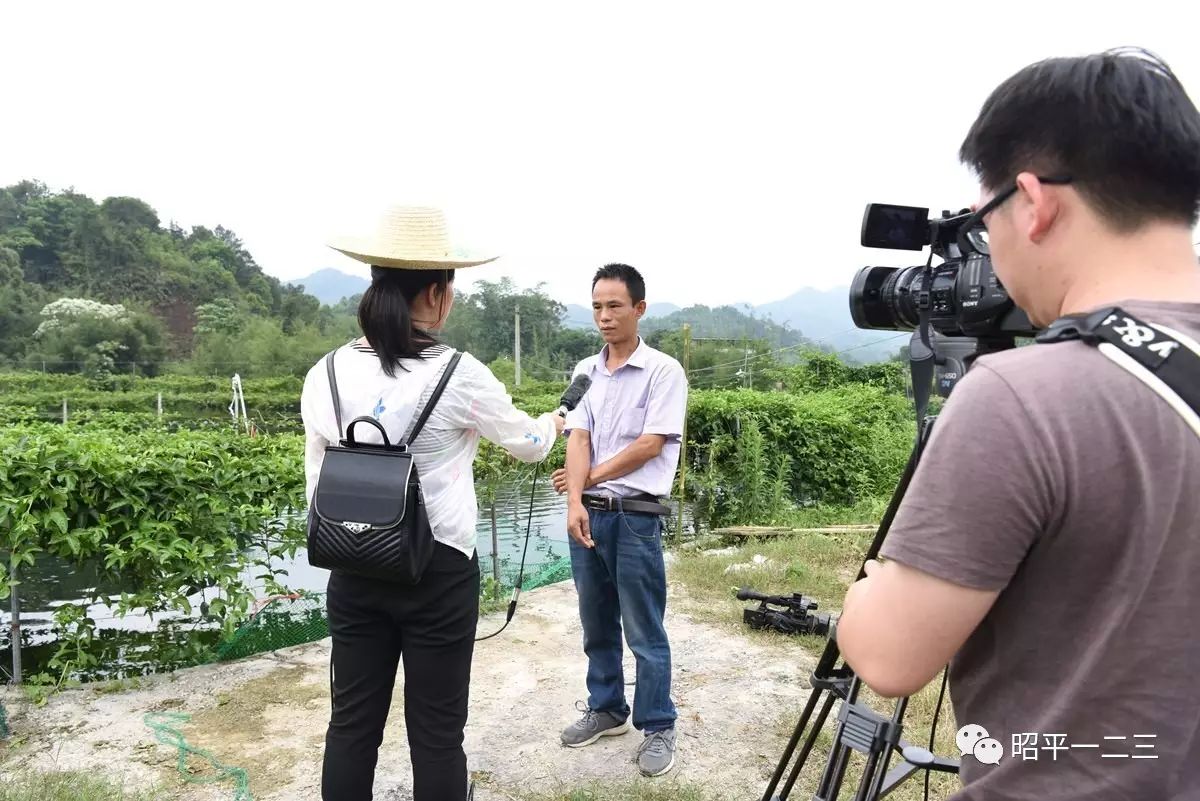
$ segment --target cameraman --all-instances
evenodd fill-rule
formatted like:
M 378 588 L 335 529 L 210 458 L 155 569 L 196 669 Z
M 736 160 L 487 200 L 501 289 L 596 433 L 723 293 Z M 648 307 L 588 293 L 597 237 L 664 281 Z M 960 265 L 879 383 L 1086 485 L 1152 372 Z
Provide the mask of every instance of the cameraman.
M 999 765 L 961 756 L 963 789 L 954 799 L 1077 799 L 1200 799 L 1200 485 L 1200 439 L 1155 392 L 1089 345 L 1076 341 L 1017 348 L 981 358 L 956 387 L 938 420 L 881 553 L 886 562 L 868 564 L 868 577 L 849 588 L 836 638 L 847 662 L 868 686 L 887 698 L 915 694 L 951 660 L 950 687 L 957 726 L 980 725 L 1004 748 Z M 1192 235 L 1200 205 L 1200 114 L 1166 64 L 1143 51 L 1122 51 L 1039 62 L 1020 71 L 991 93 L 959 153 L 981 178 L 980 208 L 995 271 L 1016 302 L 1040 328 L 1065 315 L 1118 305 L 1136 316 L 1200 340 L 1200 278 Z

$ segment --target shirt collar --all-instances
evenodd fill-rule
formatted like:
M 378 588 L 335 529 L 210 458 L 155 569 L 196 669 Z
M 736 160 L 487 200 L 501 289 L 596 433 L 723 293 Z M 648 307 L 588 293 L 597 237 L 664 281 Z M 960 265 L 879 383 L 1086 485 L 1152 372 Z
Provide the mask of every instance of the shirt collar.
M 649 347 L 646 343 L 643 337 L 639 336 L 639 343 L 638 345 L 623 366 L 630 366 L 643 369 L 647 366 L 649 355 Z M 602 371 L 607 372 L 607 359 L 609 347 L 606 343 L 595 359 L 595 366 Z

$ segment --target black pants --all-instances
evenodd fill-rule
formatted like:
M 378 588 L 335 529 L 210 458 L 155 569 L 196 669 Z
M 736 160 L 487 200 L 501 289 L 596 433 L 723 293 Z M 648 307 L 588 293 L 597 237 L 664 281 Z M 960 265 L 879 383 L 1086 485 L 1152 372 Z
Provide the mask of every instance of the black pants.
M 479 568 L 477 554 L 468 559 L 459 551 L 438 542 L 432 562 L 418 585 L 410 587 L 333 572 L 328 583 L 327 604 L 332 641 L 332 717 L 327 731 L 322 780 L 323 801 L 371 801 L 374 775 L 400 658 L 404 664 L 404 709 L 413 773 L 414 801 L 465 801 L 468 785 L 465 753 L 462 747 L 467 716 L 470 673 L 479 609 Z

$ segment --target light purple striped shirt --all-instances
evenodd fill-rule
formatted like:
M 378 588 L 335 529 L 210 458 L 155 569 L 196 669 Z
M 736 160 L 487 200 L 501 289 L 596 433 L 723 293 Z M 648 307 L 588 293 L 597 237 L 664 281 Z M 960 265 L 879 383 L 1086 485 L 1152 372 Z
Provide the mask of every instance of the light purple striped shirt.
M 670 495 L 678 463 L 687 405 L 688 384 L 685 372 L 677 360 L 651 347 L 639 337 L 639 345 L 626 363 L 612 373 L 607 368 L 608 345 L 597 355 L 581 361 L 574 374 L 587 374 L 593 382 L 581 402 L 566 418 L 564 435 L 575 429 L 589 430 L 591 443 L 591 464 L 593 468 L 615 456 L 643 434 L 663 434 L 667 440 L 660 454 L 635 471 L 586 491 L 627 497 L 645 492 L 663 498 Z

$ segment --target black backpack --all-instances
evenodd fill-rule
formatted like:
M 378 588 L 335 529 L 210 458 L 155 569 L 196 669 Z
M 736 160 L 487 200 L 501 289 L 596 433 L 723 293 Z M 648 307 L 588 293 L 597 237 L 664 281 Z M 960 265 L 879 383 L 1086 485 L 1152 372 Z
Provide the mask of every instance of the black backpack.
M 410 585 L 418 583 L 431 560 L 435 545 L 419 478 L 409 446 L 417 438 L 463 354 L 456 352 L 445 368 L 440 381 L 406 440 L 392 445 L 382 425 L 372 417 L 360 416 L 351 421 L 340 444 L 327 446 L 308 515 L 307 540 L 308 560 L 312 566 Z M 340 439 L 342 435 L 342 420 L 333 361 L 335 350 L 325 358 Z M 362 423 L 373 426 L 380 432 L 382 444 L 356 442 L 354 435 L 354 425 Z

